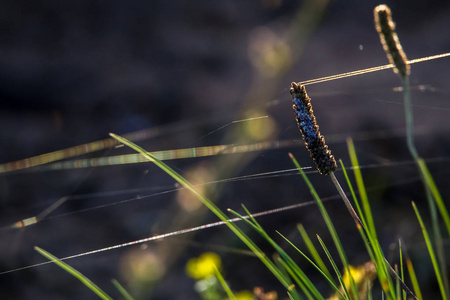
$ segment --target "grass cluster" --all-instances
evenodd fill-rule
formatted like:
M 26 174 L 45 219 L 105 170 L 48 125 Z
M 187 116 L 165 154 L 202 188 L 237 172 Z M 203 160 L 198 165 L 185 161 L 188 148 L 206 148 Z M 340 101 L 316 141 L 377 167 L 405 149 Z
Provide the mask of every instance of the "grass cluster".
M 290 154 L 291 159 L 301 175 L 317 205 L 333 241 L 333 245 L 326 245 L 318 234 L 317 237 L 322 249 L 317 249 L 303 226 L 298 224 L 299 232 L 307 247 L 307 251 L 302 250 L 280 233 L 279 234 L 321 274 L 333 292 L 331 299 L 370 299 L 374 297 L 372 290 L 376 277 L 385 299 L 423 299 L 413 263 L 402 247 L 406 246 L 399 240 L 399 262 L 395 263 L 387 260 L 376 230 L 376 220 L 373 216 L 352 139 L 348 139 L 347 144 L 354 178 L 356 183 L 355 188 L 341 160 L 340 166 L 346 181 L 346 187 L 342 188 L 333 171 L 329 174 L 353 219 L 366 249 L 370 261 L 363 266 L 355 267 L 350 264 L 345 248 L 336 229 L 340 220 L 332 220 L 315 189 L 294 156 Z M 230 217 L 216 206 L 211 200 L 204 196 L 186 179 L 166 164 L 139 146 L 120 136 L 111 134 L 113 138 L 138 152 L 159 167 L 185 188 L 195 195 L 198 199 L 233 231 L 236 235 L 262 262 L 285 289 L 289 299 L 327 299 L 325 295 L 286 251 L 263 228 L 246 208 L 247 216 L 243 216 L 232 210 L 228 212 L 240 218 L 251 228 L 265 239 L 278 254 L 271 258 L 240 228 L 233 222 L 229 222 Z M 395 67 L 403 82 L 403 88 L 408 148 L 416 164 L 421 177 L 431 214 L 432 230 L 428 230 L 416 205 L 412 201 L 412 208 L 416 215 L 418 224 L 422 230 L 424 239 L 442 299 L 449 299 L 449 285 L 444 247 L 442 240 L 450 235 L 450 219 L 448 211 L 430 172 L 415 148 L 413 130 L 413 120 L 409 82 L 409 71 L 398 71 L 399 66 Z M 102 299 L 112 299 L 105 292 L 76 270 L 40 248 L 36 248 L 37 251 L 60 266 L 81 281 Z M 217 269 L 216 276 L 229 299 L 238 299 Z M 116 280 L 115 285 L 125 299 L 133 299 Z M 392 58 L 400 56 L 389 52 L 398 45 L 394 43 L 391 47 L 385 47 Z M 332 269 L 320 257 L 321 252 L 326 254 Z M 330 247 L 337 249 L 338 257 L 331 255 Z M 442 233 L 440 229 L 441 222 L 445 225 L 446 233 Z M 347 198 L 347 194 L 351 196 L 352 202 Z M 404 66 L 406 61 L 400 61 Z

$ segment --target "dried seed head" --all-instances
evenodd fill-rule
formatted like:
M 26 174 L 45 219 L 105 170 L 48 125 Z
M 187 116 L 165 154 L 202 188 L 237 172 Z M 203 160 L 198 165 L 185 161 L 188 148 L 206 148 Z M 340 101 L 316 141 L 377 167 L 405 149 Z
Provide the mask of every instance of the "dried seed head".
M 293 98 L 293 108 L 295 112 L 298 125 L 301 132 L 307 148 L 320 173 L 325 175 L 329 174 L 337 169 L 336 161 L 325 143 L 325 139 L 320 133 L 311 105 L 311 100 L 308 96 L 304 87 L 293 82 L 291 85 L 290 92 Z
M 395 24 L 392 20 L 391 11 L 388 6 L 382 5 L 377 6 L 374 10 L 374 14 L 376 29 L 379 34 L 381 42 L 390 62 L 390 63 L 394 65 L 394 72 L 400 75 L 404 80 L 410 73 L 410 66 L 407 58 L 400 43 L 399 39 L 395 31 Z

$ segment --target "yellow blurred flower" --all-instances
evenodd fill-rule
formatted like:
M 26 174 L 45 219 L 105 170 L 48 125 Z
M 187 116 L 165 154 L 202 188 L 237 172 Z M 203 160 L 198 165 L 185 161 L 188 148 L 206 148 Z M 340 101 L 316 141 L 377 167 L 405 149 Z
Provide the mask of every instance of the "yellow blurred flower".
M 238 300 L 253 300 L 254 298 L 254 294 L 252 292 L 245 290 L 243 291 L 237 292 L 235 295 L 235 299 Z
M 368 262 L 362 265 L 354 267 L 349 265 L 349 270 L 352 277 L 358 290 L 358 295 L 360 300 L 367 299 L 367 291 L 368 293 L 367 287 L 369 286 L 371 287 L 377 275 L 375 267 L 372 262 Z M 343 280 L 345 285 L 348 290 L 350 290 L 350 278 L 349 273 L 345 269 L 343 276 Z M 328 300 L 336 300 L 341 298 L 336 294 L 335 294 L 328 298 Z M 340 288 L 341 293 L 343 288 Z
M 216 254 L 211 252 L 207 252 L 202 254 L 197 258 L 192 258 L 187 262 L 186 267 L 186 271 L 189 276 L 193 278 L 198 280 L 203 279 L 209 276 L 214 275 L 215 269 L 219 270 L 221 266 L 221 261 L 220 257 Z

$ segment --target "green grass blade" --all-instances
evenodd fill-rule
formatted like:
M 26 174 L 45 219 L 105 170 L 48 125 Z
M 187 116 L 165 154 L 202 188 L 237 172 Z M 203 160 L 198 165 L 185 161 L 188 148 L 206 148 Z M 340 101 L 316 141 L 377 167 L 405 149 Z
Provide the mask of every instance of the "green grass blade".
M 403 96 L 404 100 L 405 116 L 408 148 L 412 156 L 418 167 L 422 181 L 425 187 L 428 202 L 432 221 L 433 234 L 436 248 L 436 252 L 441 270 L 441 274 L 443 278 L 444 286 L 446 292 L 446 296 L 449 297 L 450 293 L 449 289 L 447 272 L 448 272 L 444 248 L 435 205 L 436 203 L 444 221 L 449 235 L 450 233 L 450 219 L 440 194 L 428 169 L 423 159 L 419 155 L 415 147 L 413 129 L 413 111 L 411 101 L 409 76 L 406 76 L 403 80 Z
M 346 298 L 343 299 L 352 299 L 350 296 L 346 286 L 345 285 L 342 275 L 334 260 L 328 250 L 326 246 L 318 234 L 317 237 L 319 241 L 319 242 L 326 254 L 330 262 L 331 263 L 336 274 L 343 290 L 345 294 Z M 351 275 L 350 270 L 348 270 L 350 278 L 352 278 Z M 357 292 L 356 295 L 358 295 Z
M 121 294 L 124 299 L 129 300 L 134 300 L 134 298 L 126 290 L 116 279 L 112 279 L 112 283 Z
M 254 243 L 236 224 L 230 222 L 227 216 L 210 200 L 199 193 L 192 184 L 159 159 L 149 153 L 144 149 L 120 136 L 110 133 L 110 136 L 138 152 L 155 164 L 184 187 L 198 197 L 198 199 L 231 229 L 255 254 L 266 266 L 283 285 L 287 290 L 291 289 L 290 285 L 279 269 L 275 265 Z M 291 295 L 296 299 L 300 299 L 294 290 Z
M 101 289 L 89 279 L 82 274 L 78 271 L 69 265 L 67 263 L 63 262 L 53 255 L 46 251 L 36 246 L 33 248 L 42 255 L 53 262 L 57 265 L 76 278 L 80 281 L 90 289 L 101 298 L 106 300 L 113 299 Z
M 315 263 L 320 269 L 329 279 L 333 280 L 331 274 L 323 261 L 311 240 L 308 235 L 302 224 L 298 224 L 297 227 L 302 237 L 302 238 L 306 245 L 310 254 L 311 254 L 312 258 Z M 301 250 L 300 253 L 302 253 Z
M 404 283 L 404 272 L 403 259 L 402 246 L 400 238 L 399 241 L 399 249 L 400 267 L 401 279 Z M 406 293 L 407 292 L 403 291 L 402 295 L 403 300 L 406 300 Z
M 221 285 L 224 289 L 227 295 L 229 300 L 236 300 L 236 298 L 231 289 L 225 280 L 222 275 L 216 267 L 214 265 L 214 272 L 216 277 Z
M 419 166 L 421 170 L 425 180 L 434 198 L 440 213 L 442 217 L 448 233 L 450 237 L 450 217 L 447 209 L 436 185 L 431 174 L 428 169 L 425 162 L 421 157 L 418 162 Z
M 412 262 L 408 256 L 406 258 L 406 264 L 409 276 L 412 283 L 412 286 L 415 294 L 419 300 L 421 300 L 423 299 L 417 278 L 417 277 L 414 270 Z
M 281 258 L 278 254 L 276 259 L 278 263 L 296 283 L 299 287 L 300 290 L 304 292 L 306 297 L 310 300 L 314 300 L 315 299 L 306 286 L 303 281 L 298 275 L 290 266 L 290 265 Z
M 396 299 L 400 300 L 401 298 L 401 292 L 400 283 L 400 279 L 398 276 L 396 279 Z M 399 265 L 395 264 L 395 272 L 398 272 L 398 266 Z
M 370 283 L 368 281 L 367 283 L 367 300 L 371 300 L 373 299 L 372 294 L 372 288 Z
M 317 265 L 305 254 L 290 241 L 284 236 L 281 233 L 277 232 L 280 236 L 284 239 L 297 251 L 315 267 L 324 277 L 330 284 L 332 287 L 336 292 L 338 294 L 343 298 L 346 298 L 342 294 L 339 289 L 334 282 L 331 275 L 329 274 L 327 274 Z M 317 252 L 315 248 L 314 247 L 314 251 Z
M 376 235 L 374 220 L 373 219 L 370 206 L 365 188 L 356 153 L 353 142 L 350 138 L 347 139 L 347 143 L 354 173 L 358 188 L 361 195 L 364 213 L 361 210 L 357 204 L 357 207 L 364 225 L 365 235 L 363 231 L 359 231 L 366 245 L 367 249 L 371 248 L 372 250 L 371 258 L 377 270 L 379 280 L 383 290 L 390 298 L 395 299 L 395 288 L 391 278 L 389 275 L 391 267 L 386 260 Z M 346 180 L 351 186 L 350 180 Z M 354 203 L 357 203 L 356 198 Z M 371 233 L 375 233 L 375 236 Z M 369 243 L 366 243 L 368 239 Z
M 243 220 L 259 233 L 262 237 L 268 241 L 271 245 L 280 255 L 294 271 L 298 277 L 302 280 L 303 284 L 299 285 L 299 286 L 308 298 L 312 297 L 311 294 L 312 294 L 318 299 L 324 299 L 323 297 L 314 285 L 309 279 L 306 275 L 299 267 L 281 247 L 270 237 L 251 215 L 245 207 L 243 206 L 246 212 L 250 217 L 251 221 L 244 219 L 244 217 L 238 213 L 230 209 L 229 210 L 230 212 Z
M 367 232 L 367 236 L 371 237 L 371 233 L 368 231 L 355 211 L 352 206 L 341 186 L 333 171 L 330 175 L 331 179 L 342 198 L 349 212 L 354 220 L 356 224 L 358 229 L 364 228 Z M 400 279 L 396 271 L 391 268 L 388 261 L 386 260 L 386 264 L 392 272 L 392 275 L 396 277 L 397 283 L 397 294 L 400 294 L 400 286 L 412 296 L 414 296 L 407 286 L 404 283 L 402 279 Z M 377 255 L 377 259 L 379 258 L 381 263 L 382 256 Z M 363 239 L 366 244 L 368 239 L 365 239 L 363 234 Z M 368 208 L 370 212 L 370 205 L 367 205 Z M 360 230 L 360 235 L 364 231 Z M 382 265 L 386 265 L 383 263 L 382 261 Z M 367 247 L 368 249 L 371 247 Z M 378 241 L 377 244 L 378 246 Z
M 358 213 L 359 216 L 365 228 L 369 228 L 367 226 L 367 223 L 364 215 L 362 212 L 359 202 L 357 198 L 352 184 L 350 180 L 347 172 L 342 160 L 339 160 L 343 173 L 346 179 L 347 184 L 351 192 L 353 200 L 357 209 Z
M 312 184 L 309 180 L 296 159 L 291 153 L 289 153 L 290 157 L 294 164 L 296 166 L 308 187 L 320 211 L 330 233 L 341 260 L 343 264 L 344 269 L 348 271 L 349 274 L 351 274 L 350 271 L 348 261 L 344 250 L 333 223 L 330 218 L 321 200 Z M 350 281 L 353 294 L 357 295 L 357 290 L 352 276 L 350 276 Z
M 445 289 L 441 274 L 433 247 L 429 236 L 420 214 L 414 202 L 412 202 L 412 205 L 415 212 L 418 220 L 420 224 L 425 241 L 432 263 L 438 282 L 439 288 L 443 299 L 446 300 L 447 298 Z
M 347 140 L 347 144 L 351 161 L 354 168 L 354 174 L 360 195 L 365 217 L 367 222 L 367 227 L 370 232 L 371 236 L 377 239 L 376 231 L 374 222 L 370 207 L 369 202 L 361 172 L 356 154 L 356 151 L 352 139 L 348 138 Z

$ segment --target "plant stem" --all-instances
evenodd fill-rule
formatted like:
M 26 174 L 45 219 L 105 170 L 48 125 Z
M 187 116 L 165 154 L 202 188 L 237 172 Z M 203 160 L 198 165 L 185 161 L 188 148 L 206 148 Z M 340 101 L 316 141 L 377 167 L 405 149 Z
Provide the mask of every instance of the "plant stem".
M 403 80 L 403 92 L 405 115 L 407 144 L 409 151 L 415 162 L 419 170 L 420 175 L 425 188 L 427 200 L 430 211 L 434 241 L 435 242 L 437 255 L 444 279 L 444 283 L 446 295 L 449 296 L 449 291 L 447 269 L 445 254 L 443 248 L 442 238 L 438 222 L 438 216 L 435 201 L 433 200 L 433 196 L 430 189 L 431 189 L 425 178 L 428 174 L 425 174 L 420 166 L 419 160 L 421 159 L 415 147 L 413 127 L 413 113 L 411 101 L 410 88 L 409 76 L 406 76 Z
M 370 233 L 361 221 L 353 207 L 350 202 L 346 194 L 343 190 L 334 173 L 335 172 L 331 172 L 330 175 L 331 179 L 342 198 L 348 210 L 352 216 L 357 226 L 363 228 L 366 232 L 366 234 L 370 235 Z M 392 277 L 398 280 L 402 288 L 407 294 L 415 299 L 418 299 L 414 294 L 403 281 L 389 263 L 385 257 L 384 260 Z

